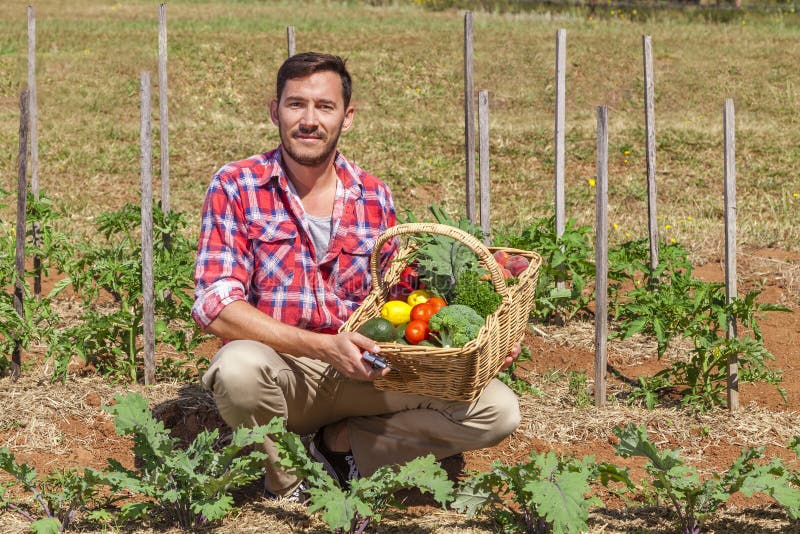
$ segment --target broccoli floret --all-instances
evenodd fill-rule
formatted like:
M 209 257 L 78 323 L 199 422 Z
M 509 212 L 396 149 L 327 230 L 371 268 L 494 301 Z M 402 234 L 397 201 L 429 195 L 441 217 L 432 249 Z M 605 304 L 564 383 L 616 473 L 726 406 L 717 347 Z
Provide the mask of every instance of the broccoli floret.
M 429 328 L 443 347 L 462 347 L 471 340 L 476 338 L 485 321 L 475 310 L 465 305 L 454 304 L 443 307 L 429 319 Z

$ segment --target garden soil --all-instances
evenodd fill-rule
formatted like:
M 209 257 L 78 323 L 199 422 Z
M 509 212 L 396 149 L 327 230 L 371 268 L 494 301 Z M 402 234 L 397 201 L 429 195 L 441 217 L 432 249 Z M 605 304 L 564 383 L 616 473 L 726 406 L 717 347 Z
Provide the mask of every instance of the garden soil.
M 652 441 L 660 448 L 680 448 L 682 457 L 705 475 L 724 472 L 744 447 L 764 447 L 766 458 L 777 457 L 800 470 L 799 458 L 785 447 L 800 431 L 800 256 L 771 248 L 740 253 L 738 265 L 739 294 L 752 289 L 761 290 L 760 300 L 789 306 L 791 313 L 768 312 L 759 322 L 768 349 L 776 358 L 770 365 L 783 371 L 782 393 L 772 385 L 740 384 L 740 409 L 734 413 L 722 408 L 695 414 L 674 401 L 650 411 L 627 403 L 628 384 L 640 376 L 653 374 L 682 353 L 682 347 L 674 347 L 660 360 L 655 356 L 655 344 L 645 339 L 611 340 L 608 345 L 608 401 L 604 407 L 594 406 L 594 331 L 591 319 L 574 320 L 560 326 L 539 326 L 523 340 L 533 356 L 518 366 L 515 375 L 533 384 L 535 392 L 521 396 L 522 422 L 517 432 L 496 446 L 446 459 L 441 462 L 455 480 L 471 470 L 488 470 L 492 462 L 517 463 L 525 460 L 531 451 L 551 451 L 577 457 L 587 456 L 629 467 L 634 481 L 645 477 L 642 459 L 624 459 L 615 455 L 613 427 L 630 423 L 646 425 Z M 64 384 L 50 384 L 48 364 L 35 349 L 24 357 L 29 364 L 20 380 L 0 379 L 0 445 L 7 445 L 20 461 L 28 462 L 42 472 L 63 467 L 105 468 L 107 457 L 134 466 L 131 441 L 116 434 L 110 417 L 100 408 L 118 394 L 135 389 L 148 397 L 155 415 L 179 438 L 187 443 L 202 430 L 216 428 L 228 433 L 210 397 L 194 383 L 160 383 L 150 387 L 114 384 L 91 373 L 77 373 Z M 238 512 L 228 517 L 214 532 L 326 532 L 317 517 L 309 517 L 302 505 L 265 499 L 261 481 L 237 493 Z M 604 490 L 598 492 L 606 507 L 594 509 L 590 517 L 590 532 L 678 532 L 676 518 L 666 504 L 640 498 L 638 503 Z M 800 523 L 791 521 L 779 506 L 762 494 L 748 498 L 736 493 L 721 511 L 705 520 L 704 532 L 770 533 L 800 532 Z M 490 532 L 494 526 L 486 517 L 470 518 L 435 507 L 428 497 L 411 492 L 405 495 L 409 508 L 402 512 L 391 511 L 371 532 Z M 723 281 L 722 261 L 696 267 L 695 276 L 710 281 Z M 25 532 L 26 525 L 17 515 L 7 512 L 0 516 L 0 532 Z M 154 523 L 133 527 L 119 527 L 122 532 L 178 532 L 174 529 Z M 213 354 L 218 343 L 209 341 L 202 349 L 207 357 Z M 78 524 L 75 531 L 94 532 L 90 525 Z

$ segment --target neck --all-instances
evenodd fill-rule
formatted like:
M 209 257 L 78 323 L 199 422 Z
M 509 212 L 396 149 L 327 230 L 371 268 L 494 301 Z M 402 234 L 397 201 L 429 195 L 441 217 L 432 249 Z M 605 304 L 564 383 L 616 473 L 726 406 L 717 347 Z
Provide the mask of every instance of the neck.
M 299 164 L 283 151 L 283 158 L 284 170 L 294 186 L 306 212 L 312 215 L 320 217 L 326 217 L 332 214 L 338 178 L 333 164 L 334 156 L 319 165 L 311 166 Z

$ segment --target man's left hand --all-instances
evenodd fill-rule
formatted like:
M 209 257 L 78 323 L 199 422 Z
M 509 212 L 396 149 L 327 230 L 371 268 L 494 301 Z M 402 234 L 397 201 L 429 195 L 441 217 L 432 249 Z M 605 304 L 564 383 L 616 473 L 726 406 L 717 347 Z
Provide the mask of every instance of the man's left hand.
M 505 359 L 505 360 L 500 370 L 501 372 L 511 366 L 518 358 L 521 352 L 521 345 L 518 341 L 512 348 L 510 353 Z

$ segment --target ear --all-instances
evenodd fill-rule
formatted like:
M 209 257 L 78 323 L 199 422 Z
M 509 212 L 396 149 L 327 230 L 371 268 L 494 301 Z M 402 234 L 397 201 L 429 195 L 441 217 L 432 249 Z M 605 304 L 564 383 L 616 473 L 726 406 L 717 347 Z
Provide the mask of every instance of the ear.
M 270 116 L 271 121 L 275 126 L 279 126 L 278 111 L 278 102 L 276 99 L 272 99 L 269 106 Z
M 355 109 L 353 106 L 349 106 L 345 112 L 344 120 L 343 121 L 341 131 L 345 132 L 349 130 L 353 123 L 355 113 Z

